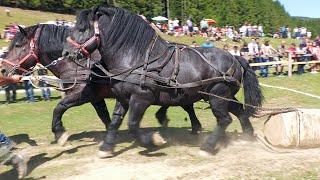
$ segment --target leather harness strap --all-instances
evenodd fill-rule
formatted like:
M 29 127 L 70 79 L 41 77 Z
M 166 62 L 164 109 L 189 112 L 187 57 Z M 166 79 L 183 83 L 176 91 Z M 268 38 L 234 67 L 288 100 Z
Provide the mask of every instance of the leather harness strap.
M 29 71 L 21 67 L 20 66 L 31 57 L 34 57 L 37 63 L 39 63 L 39 60 L 37 54 L 34 52 L 38 50 L 36 43 L 38 40 L 41 31 L 43 26 L 40 25 L 37 29 L 35 34 L 33 38 L 31 39 L 29 44 L 31 49 L 30 49 L 29 53 L 16 64 L 15 64 L 10 61 L 6 59 L 3 60 L 3 62 L 4 62 L 19 70 L 28 73 L 26 72 L 30 72 Z M 31 70 L 34 66 L 30 68 Z
M 158 36 L 158 35 L 159 34 L 155 33 L 147 49 L 146 55 L 145 57 L 144 64 L 142 68 L 142 72 L 143 71 L 147 72 L 147 67 L 150 55 L 157 40 Z M 140 86 L 143 87 L 145 86 L 146 77 L 145 74 L 141 74 L 140 81 Z
M 100 39 L 99 37 L 100 33 L 98 25 L 98 21 L 94 21 L 94 30 L 95 32 L 93 36 L 85 42 L 82 44 L 80 44 L 71 39 L 71 37 L 68 37 L 66 40 L 73 45 L 79 50 L 83 53 L 84 53 L 86 57 L 90 57 L 91 53 L 87 51 L 86 47 L 90 45 L 94 42 L 96 41 L 97 43 L 97 47 L 99 47 L 100 43 Z

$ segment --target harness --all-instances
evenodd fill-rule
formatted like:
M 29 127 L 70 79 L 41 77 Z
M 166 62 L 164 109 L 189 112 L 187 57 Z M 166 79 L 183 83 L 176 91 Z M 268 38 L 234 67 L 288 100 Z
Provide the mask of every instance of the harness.
M 101 64 L 95 62 L 95 66 L 103 72 L 107 76 L 101 75 L 91 70 L 90 69 L 91 74 L 98 77 L 107 79 L 109 83 L 113 80 L 119 80 L 117 81 L 127 82 L 138 85 L 142 88 L 149 87 L 154 87 L 162 89 L 177 89 L 197 87 L 201 87 L 207 84 L 224 81 L 232 83 L 240 87 L 241 83 L 237 79 L 233 77 L 235 70 L 235 59 L 233 56 L 232 60 L 233 60 L 232 64 L 226 72 L 221 71 L 216 65 L 212 63 L 200 52 L 194 48 L 187 47 L 183 45 L 173 44 L 168 44 L 164 51 L 157 56 L 152 59 L 150 56 L 155 45 L 158 39 L 158 34 L 155 34 L 147 48 L 143 63 L 136 65 L 131 68 L 127 69 L 118 69 L 108 70 L 104 68 Z M 176 79 L 178 75 L 180 70 L 180 66 L 181 52 L 187 49 L 196 53 L 211 67 L 222 75 L 219 77 L 215 77 L 194 82 L 182 84 L 178 83 Z M 90 54 L 85 48 L 95 41 L 97 41 L 100 45 L 98 21 L 95 21 L 94 24 L 95 34 L 91 38 L 81 45 L 77 43 L 69 37 L 68 37 L 67 41 L 76 46 L 79 51 L 80 52 L 84 53 L 87 58 L 90 58 Z M 174 56 L 174 67 L 172 73 L 170 77 L 164 77 L 159 74 L 165 66 L 170 60 Z M 150 68 L 148 70 L 148 65 L 156 61 L 164 56 L 166 54 L 167 54 L 166 58 L 163 63 L 156 67 Z M 140 75 L 140 79 L 134 79 L 129 77 L 130 74 L 135 74 Z M 151 83 L 146 80 L 147 76 L 157 83 Z M 153 71 L 157 71 L 159 73 L 151 72 Z M 104 82 L 107 80 L 100 80 Z M 169 49 L 172 52 L 168 52 Z
M 100 40 L 99 36 L 100 34 L 99 30 L 98 23 L 97 21 L 94 21 L 94 30 L 95 32 L 93 36 L 85 42 L 82 44 L 80 44 L 71 39 L 71 37 L 69 37 L 68 36 L 67 41 L 70 43 L 75 46 L 78 50 L 80 52 L 84 53 L 86 57 L 90 57 L 90 51 L 89 53 L 86 49 L 86 47 L 90 45 L 94 42 L 96 41 L 97 42 L 97 46 L 98 48 L 100 44 Z
M 15 71 L 17 69 L 26 73 L 30 72 L 29 71 L 21 67 L 20 66 L 31 57 L 32 57 L 37 61 L 35 62 L 39 63 L 39 61 L 38 57 L 35 52 L 36 48 L 37 50 L 36 43 L 40 35 L 41 29 L 42 31 L 42 26 L 39 26 L 36 31 L 35 36 L 31 39 L 29 44 L 31 48 L 30 49 L 29 53 L 16 64 L 13 63 L 6 59 L 5 59 L 2 61 L 12 66 L 13 68 L 12 72 L 13 71 Z M 34 67 L 34 66 L 30 68 L 31 69 L 35 68 Z

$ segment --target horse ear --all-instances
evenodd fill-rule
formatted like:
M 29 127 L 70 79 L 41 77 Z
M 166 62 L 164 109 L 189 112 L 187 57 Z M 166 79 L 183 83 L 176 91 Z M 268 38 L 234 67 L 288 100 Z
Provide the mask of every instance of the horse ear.
M 24 30 L 25 29 L 20 26 L 18 26 L 20 32 L 23 36 L 27 37 L 28 36 L 26 31 Z

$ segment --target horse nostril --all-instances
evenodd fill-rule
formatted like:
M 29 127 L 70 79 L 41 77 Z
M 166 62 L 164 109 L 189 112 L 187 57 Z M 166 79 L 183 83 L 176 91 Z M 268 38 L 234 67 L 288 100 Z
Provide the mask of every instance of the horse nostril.
M 1 69 L 1 73 L 3 74 L 6 73 L 6 69 Z

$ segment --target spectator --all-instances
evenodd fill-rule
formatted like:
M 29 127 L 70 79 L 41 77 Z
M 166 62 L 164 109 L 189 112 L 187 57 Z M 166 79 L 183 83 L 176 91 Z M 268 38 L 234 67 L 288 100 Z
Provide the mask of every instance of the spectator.
M 267 62 L 272 61 L 272 57 L 273 58 L 271 53 L 272 53 L 273 50 L 276 54 L 278 52 L 269 44 L 269 40 L 266 39 L 264 43 L 261 47 L 260 53 L 261 55 L 261 62 Z M 269 67 L 269 65 L 262 65 L 264 66 L 259 66 L 260 74 L 261 77 L 268 77 Z
M 13 141 L 0 132 L 0 164 L 11 165 L 17 169 L 19 179 L 20 178 L 22 178 L 27 175 L 27 165 L 22 155 L 16 154 L 12 152 L 12 148 L 16 145 Z M 19 82 L 22 77 L 23 76 L 19 76 L 15 75 L 11 77 L 0 77 L 0 86 L 1 86 L 9 84 L 14 84 Z
M 251 41 L 248 45 L 249 52 L 250 56 L 254 56 L 252 57 L 253 63 L 258 63 L 260 62 L 259 47 L 254 38 L 253 37 Z M 256 70 L 257 70 L 255 66 L 253 69 Z
M 187 22 L 188 30 L 188 35 L 191 36 L 193 35 L 193 27 L 192 18 L 190 18 L 192 17 L 188 18 Z
M 201 31 L 202 32 L 204 37 L 207 37 L 207 33 L 208 23 L 205 18 L 203 18 L 200 23 Z
M 229 51 L 229 48 L 227 44 L 226 43 L 223 47 L 223 50 L 228 51 Z
M 277 47 L 278 57 L 274 57 L 274 60 L 277 61 L 282 61 L 284 56 L 286 55 L 286 49 L 287 51 L 286 45 L 286 41 L 283 40 L 281 43 L 281 45 Z M 283 64 L 276 64 L 275 68 L 276 72 L 276 75 L 280 77 L 282 77 L 284 75 L 283 72 L 284 67 Z
M 49 82 L 45 81 L 39 81 L 39 87 L 41 88 L 42 96 L 45 101 L 50 100 L 51 93 L 49 87 Z M 42 66 L 42 68 L 38 70 L 38 75 L 41 76 L 47 76 L 48 74 L 48 70 L 43 68 Z
M 191 45 L 189 46 L 192 47 L 200 47 L 198 46 L 196 41 L 193 41 Z
M 298 49 L 297 47 L 296 54 L 296 58 L 297 62 L 304 62 L 306 61 L 306 57 L 304 56 L 306 53 L 306 47 L 304 47 L 301 43 Z M 305 64 L 298 64 L 298 69 L 297 74 L 300 75 L 303 73 L 304 73 L 304 68 Z
M 10 17 L 11 16 L 10 13 L 10 9 L 6 8 L 5 11 L 7 16 Z
M 201 47 L 205 47 L 209 48 L 214 47 L 214 46 L 208 38 L 205 42 L 205 43 L 202 44 Z
M 230 53 L 235 56 L 236 54 L 236 56 L 240 56 L 241 55 L 237 45 L 234 45 L 232 51 L 231 49 Z
M 315 41 L 314 41 L 309 48 L 310 51 L 313 56 L 312 55 L 312 60 L 319 60 L 320 52 L 320 50 L 319 45 L 318 47 Z M 317 70 L 318 63 L 315 63 L 311 65 L 311 73 L 316 74 L 314 73 L 318 73 Z
M 174 18 L 173 25 L 174 30 L 176 30 L 180 27 L 179 23 L 181 22 L 176 18 Z
M 29 81 L 33 81 L 31 79 L 29 80 L 25 80 L 23 81 L 26 95 L 26 99 L 28 103 L 29 102 L 33 103 L 34 101 L 34 92 L 32 83 Z

